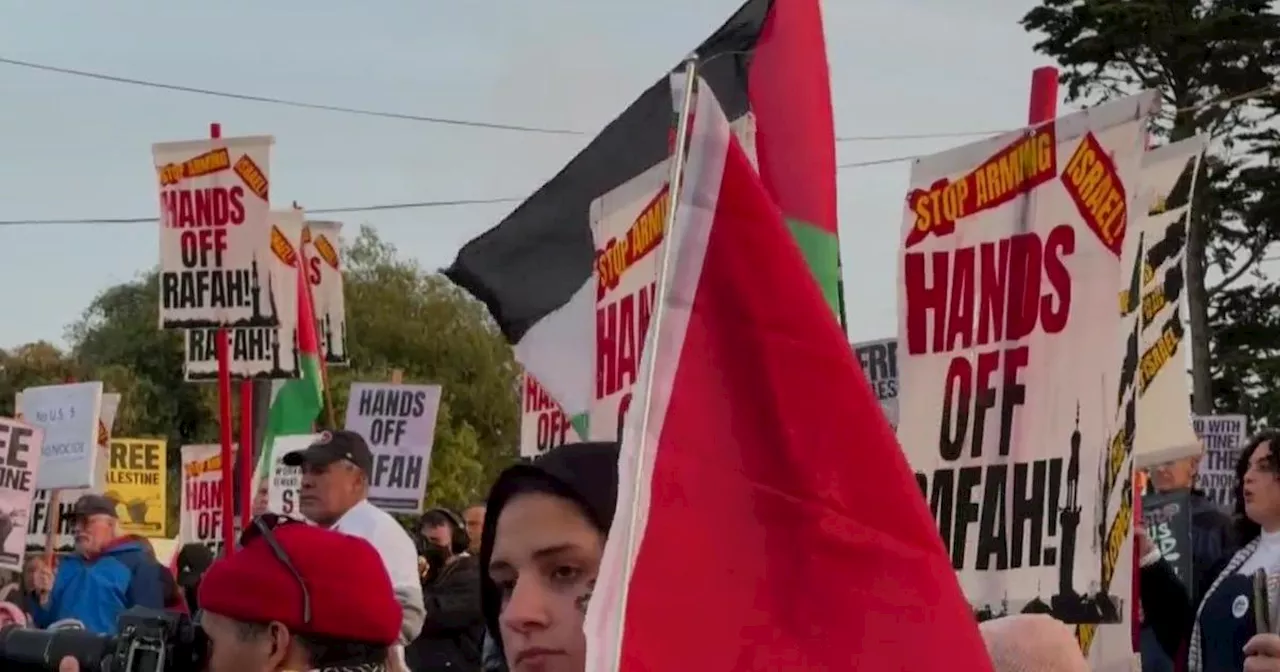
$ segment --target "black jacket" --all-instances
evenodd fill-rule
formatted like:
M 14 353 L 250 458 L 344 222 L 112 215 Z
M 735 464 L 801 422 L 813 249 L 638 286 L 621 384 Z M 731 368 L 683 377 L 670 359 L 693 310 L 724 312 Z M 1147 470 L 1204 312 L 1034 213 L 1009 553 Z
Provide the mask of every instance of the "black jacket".
M 406 649 L 406 662 L 413 672 L 476 672 L 481 669 L 481 657 L 484 634 L 484 621 L 481 609 L 479 567 L 473 556 L 462 556 L 448 565 L 430 582 L 423 585 L 425 619 L 421 633 Z
M 1144 672 L 1171 672 L 1178 667 L 1173 663 L 1184 655 L 1194 613 L 1205 592 L 1237 548 L 1230 516 L 1198 490 L 1192 490 L 1190 497 L 1192 574 L 1181 591 L 1174 590 L 1166 580 L 1172 578 L 1172 570 L 1166 573 L 1167 566 L 1159 569 L 1144 569 L 1140 576 L 1143 607 L 1146 615 L 1142 630 L 1142 662 Z M 1185 607 L 1182 602 L 1183 598 L 1189 602 Z

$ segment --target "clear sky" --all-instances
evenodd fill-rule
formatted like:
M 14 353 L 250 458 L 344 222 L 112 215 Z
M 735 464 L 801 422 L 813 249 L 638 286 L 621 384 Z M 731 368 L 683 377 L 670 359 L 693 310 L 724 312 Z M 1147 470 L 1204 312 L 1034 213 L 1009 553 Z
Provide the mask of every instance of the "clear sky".
M 595 132 L 725 19 L 742 0 L 501 0 L 497 2 L 337 1 L 158 3 L 138 0 L 38 2 L 0 0 L 0 57 L 195 87 L 378 110 Z M 0 65 L 0 220 L 155 216 L 156 206 L 150 148 L 153 142 L 204 137 L 210 121 L 222 122 L 225 135 L 272 134 L 276 138 L 271 167 L 275 205 L 320 208 L 448 199 L 524 197 L 555 173 L 589 138 L 464 128 L 292 108 L 112 83 Z M 1031 51 L 1033 40 L 1016 23 L 1035 0 L 824 0 L 837 136 L 882 135 L 1005 129 L 1025 124 L 1030 71 L 1048 62 Z M 65 331 L 98 292 L 158 263 L 157 224 L 0 227 L 0 286 L 6 287 L 7 318 L 0 323 L 0 348 L 42 338 L 63 344 Z M 840 225 L 851 336 L 856 341 L 893 335 L 896 329 L 896 248 L 908 163 L 840 171 Z M 432 268 L 447 265 L 462 244 L 500 220 L 510 204 L 346 214 L 347 225 L 371 224 L 403 253 Z M 843 163 L 932 152 L 963 142 L 964 138 L 839 143 Z

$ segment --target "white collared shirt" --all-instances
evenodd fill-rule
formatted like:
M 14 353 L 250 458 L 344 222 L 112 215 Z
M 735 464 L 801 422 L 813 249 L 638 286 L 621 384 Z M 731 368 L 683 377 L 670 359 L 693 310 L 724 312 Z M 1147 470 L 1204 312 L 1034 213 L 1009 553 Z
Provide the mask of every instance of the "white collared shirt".
M 390 578 L 398 601 L 405 611 L 401 643 L 406 644 L 416 638 L 421 629 L 424 611 L 421 583 L 418 571 L 418 555 L 416 547 L 406 531 L 390 514 L 374 506 L 366 500 L 362 500 L 341 516 L 331 529 L 364 539 L 378 551 Z

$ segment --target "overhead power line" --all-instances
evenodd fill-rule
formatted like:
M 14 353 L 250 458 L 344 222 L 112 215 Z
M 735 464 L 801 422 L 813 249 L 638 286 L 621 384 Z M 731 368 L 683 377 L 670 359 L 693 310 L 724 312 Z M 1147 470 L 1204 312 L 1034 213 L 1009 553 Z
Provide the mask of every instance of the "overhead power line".
M 0 64 L 46 72 L 143 87 L 297 108 L 454 126 L 550 135 L 583 136 L 592 134 L 586 131 L 492 122 L 478 120 L 402 113 L 328 104 L 308 102 L 274 97 L 217 90 L 155 81 L 70 68 L 4 57 L 0 57 Z M 936 139 L 998 134 L 1004 131 L 959 131 L 954 132 L 895 134 L 851 136 L 837 136 L 837 142 L 861 142 Z
M 146 86 L 155 86 L 210 95 L 235 97 L 244 99 L 350 112 L 465 125 L 481 125 L 485 127 L 548 133 L 575 134 L 580 132 L 493 124 L 404 115 L 321 106 L 189 88 L 76 71 L 19 61 L 0 57 L 0 63 L 23 66 Z M 353 213 L 521 202 L 527 197 L 504 197 L 506 198 L 439 200 L 315 209 L 308 209 L 307 213 L 322 214 Z M 0 226 L 69 225 L 99 225 L 153 223 L 160 221 L 156 217 L 41 219 L 0 220 Z M 1183 108 L 1175 109 L 1174 113 L 1200 110 L 1215 106 L 1229 106 L 1255 97 L 1280 94 L 1280 85 L 1273 85 Z M 994 135 L 1032 128 L 1027 126 L 1020 129 L 952 134 L 924 134 L 904 136 L 867 136 L 844 139 L 851 140 L 923 139 L 933 137 L 958 137 L 962 135 Z M 871 167 L 915 160 L 928 154 L 915 154 L 839 164 L 836 168 L 841 170 Z
M 435 208 L 522 202 L 528 197 L 505 197 L 507 198 L 439 200 L 313 209 L 306 209 L 307 214 L 335 214 Z M 99 217 L 77 218 L 0 220 L 0 227 L 51 225 L 107 225 L 156 223 L 160 220 L 155 216 L 148 217 Z M 861 168 L 907 161 L 919 158 L 916 156 L 905 156 L 850 163 L 838 165 L 839 169 Z
M 439 200 L 329 208 L 306 209 L 306 214 L 332 214 L 432 208 L 509 203 L 522 201 L 526 199 L 513 197 L 509 198 Z M 155 216 L 147 217 L 106 218 L 102 217 L 88 218 L 38 219 L 0 220 L 0 226 L 65 225 L 105 225 L 151 223 L 159 223 L 159 218 Z

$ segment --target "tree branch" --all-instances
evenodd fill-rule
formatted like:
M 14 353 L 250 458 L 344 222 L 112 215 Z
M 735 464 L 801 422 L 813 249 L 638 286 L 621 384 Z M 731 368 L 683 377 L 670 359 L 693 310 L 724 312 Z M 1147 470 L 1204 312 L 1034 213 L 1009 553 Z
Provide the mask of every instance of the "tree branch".
M 1255 266 L 1261 257 L 1265 246 L 1251 248 L 1247 261 L 1240 265 L 1217 284 L 1211 288 L 1207 288 L 1207 297 L 1211 300 L 1222 291 L 1238 280 L 1246 273 Z

